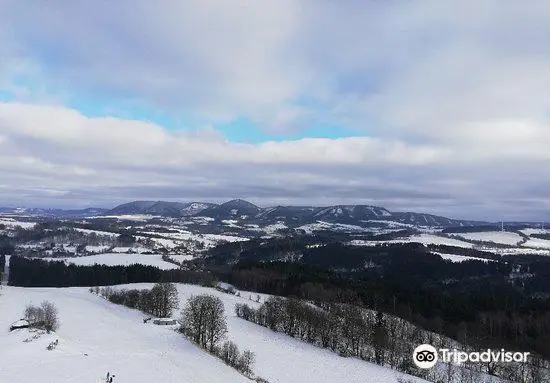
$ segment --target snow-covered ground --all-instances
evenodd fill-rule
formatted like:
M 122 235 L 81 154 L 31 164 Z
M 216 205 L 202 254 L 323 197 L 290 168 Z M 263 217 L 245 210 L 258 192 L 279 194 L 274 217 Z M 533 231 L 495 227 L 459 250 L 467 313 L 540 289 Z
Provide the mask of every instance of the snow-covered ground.
M 215 221 L 215 219 L 210 217 L 197 216 L 196 217 L 192 217 L 188 218 L 190 219 L 189 223 L 192 224 L 206 225 L 210 224 Z
M 491 252 L 502 255 L 515 255 L 530 254 L 535 255 L 546 256 L 550 255 L 550 249 L 537 249 L 533 248 L 523 247 L 504 248 L 498 249 L 490 248 L 486 249 L 482 247 L 479 250 Z
M 86 247 L 86 251 L 93 253 L 98 253 L 106 250 L 110 247 L 109 246 L 103 245 L 97 245 L 95 246 L 91 245 L 87 245 Z
M 33 222 L 19 221 L 12 218 L 0 217 L 0 224 L 2 224 L 8 227 L 14 228 L 15 227 L 20 227 L 26 229 L 32 228 L 36 226 L 36 223 Z
M 360 226 L 354 225 L 345 224 L 333 223 L 322 221 L 317 221 L 317 222 L 300 226 L 296 229 L 304 230 L 308 235 L 316 231 L 331 230 L 335 231 L 354 232 L 367 232 L 372 230 Z
M 529 238 L 523 245 L 523 246 L 541 249 L 550 249 L 550 240 L 548 240 L 537 238 Z
M 417 235 L 410 236 L 410 242 L 416 242 L 424 244 L 444 245 L 460 247 L 467 248 L 472 248 L 473 244 L 463 241 L 457 240 L 457 239 L 440 236 L 429 234 L 421 234 Z
M 161 216 L 145 215 L 141 215 L 135 214 L 137 215 L 109 215 L 103 216 L 87 217 L 90 219 L 113 219 L 131 221 L 141 222 L 145 222 L 151 219 L 156 218 L 162 218 Z
M 115 383 L 146 383 L 150 382 L 175 383 L 216 383 L 251 382 L 219 360 L 199 349 L 170 328 L 142 323 L 144 315 L 137 311 L 112 304 L 82 288 L 26 288 L 6 287 L 0 297 L 0 361 L 0 381 L 12 383 L 43 382 L 67 383 L 82 382 L 98 382 L 109 371 L 116 375 Z M 327 383 L 397 383 L 402 373 L 352 358 L 343 358 L 334 353 L 272 331 L 236 317 L 234 313 L 234 304 L 238 302 L 249 302 L 247 293 L 239 297 L 221 293 L 213 289 L 189 285 L 179 285 L 178 289 L 182 305 L 190 295 L 207 293 L 219 296 L 224 302 L 228 319 L 228 337 L 236 342 L 241 349 L 249 349 L 257 355 L 253 372 L 273 383 L 302 383 L 306 382 Z M 28 303 L 38 304 L 43 300 L 53 301 L 59 309 L 61 325 L 56 334 L 44 335 L 30 342 L 22 342 L 30 336 L 27 330 L 6 331 L 9 325 L 19 319 Z M 59 340 L 59 346 L 52 351 L 46 350 L 46 346 L 55 339 Z M 151 287 L 151 283 L 125 286 L 135 288 Z M 407 377 L 412 382 L 424 382 L 418 378 Z
M 380 244 L 389 243 L 420 243 L 426 245 L 430 244 L 439 245 L 444 245 L 467 248 L 473 248 L 474 245 L 470 243 L 452 238 L 430 234 L 419 234 L 411 236 L 393 240 L 383 241 L 377 241 L 355 240 L 351 241 L 350 244 L 356 246 L 372 246 Z
M 492 261 L 487 259 L 475 257 L 457 255 L 453 254 L 448 254 L 437 252 L 432 252 L 432 254 L 435 254 L 441 256 L 442 258 L 446 260 L 450 260 L 452 262 L 463 262 L 469 260 L 475 260 L 487 262 Z
M 194 259 L 194 256 L 190 254 L 171 254 L 167 256 L 171 259 L 172 259 L 177 262 L 181 262 L 188 261 Z
M 162 256 L 158 254 L 151 255 L 139 254 L 106 253 L 102 254 L 70 258 L 45 258 L 46 260 L 63 261 L 67 263 L 83 266 L 86 266 L 96 264 L 110 266 L 118 266 L 120 265 L 125 266 L 135 264 L 139 264 L 157 267 L 161 269 L 174 269 L 179 267 L 176 265 L 162 260 Z
M 91 230 L 89 229 L 75 228 L 75 232 L 76 231 L 86 234 L 95 234 L 99 236 L 114 237 L 116 237 L 120 234 L 105 231 Z
M 147 383 L 151 382 L 174 383 L 186 382 L 193 383 L 245 383 L 250 381 L 214 357 L 202 351 L 175 332 L 159 326 L 143 324 L 140 313 L 121 306 L 114 305 L 80 288 L 56 289 L 30 289 L 6 287 L 0 297 L 0 361 L 0 381 L 10 383 L 49 382 L 53 383 L 100 382 L 108 371 L 116 375 L 115 383 Z M 57 333 L 43 336 L 30 342 L 23 341 L 31 336 L 27 330 L 17 330 L 11 334 L 7 330 L 10 324 L 20 318 L 27 303 L 38 304 L 43 300 L 48 300 L 55 303 L 59 310 L 61 326 Z M 46 350 L 47 345 L 55 339 L 60 340 L 57 348 L 51 351 Z
M 274 234 L 279 230 L 283 230 L 289 228 L 283 223 L 285 222 L 277 222 L 277 223 L 269 225 L 264 226 L 261 230 L 262 230 L 267 234 Z
M 489 232 L 488 236 L 485 232 L 474 232 L 476 233 L 460 234 L 464 239 L 450 238 L 440 235 L 425 233 L 386 241 L 353 240 L 347 243 L 353 246 L 375 246 L 381 244 L 394 244 L 415 242 L 427 245 L 431 244 L 436 245 L 445 245 L 466 248 L 475 248 L 478 250 L 503 255 L 514 255 L 529 254 L 545 256 L 550 256 L 550 240 L 531 238 L 520 247 L 505 247 L 505 248 L 494 246 L 475 245 L 467 240 L 492 242 L 514 246 L 523 238 L 519 235 L 511 232 Z M 495 235 L 495 233 L 501 234 L 503 235 Z
M 468 240 L 490 242 L 501 244 L 510 245 L 516 245 L 524 238 L 517 233 L 512 232 L 500 231 L 490 231 L 488 232 L 462 233 L 459 234 L 459 236 Z
M 240 221 L 236 220 L 221 220 L 222 224 L 229 227 L 238 228 L 243 228 L 240 226 L 236 224 Z
M 242 242 L 249 241 L 249 238 L 234 236 L 228 235 L 208 234 L 203 234 L 203 238 L 215 242 Z
M 519 231 L 528 236 L 530 236 L 534 234 L 546 234 L 550 233 L 550 230 L 546 229 L 538 228 L 527 228 L 525 229 L 519 230 Z
M 184 230 L 180 230 L 176 233 L 166 233 L 144 232 L 142 234 L 153 236 L 157 238 L 150 238 L 154 241 L 158 241 L 160 239 L 158 238 L 176 241 L 180 243 L 184 242 L 193 241 L 199 242 L 203 244 L 205 248 L 211 248 L 222 242 L 230 242 L 247 241 L 250 239 L 248 238 L 227 235 L 211 234 L 195 234 L 189 231 Z

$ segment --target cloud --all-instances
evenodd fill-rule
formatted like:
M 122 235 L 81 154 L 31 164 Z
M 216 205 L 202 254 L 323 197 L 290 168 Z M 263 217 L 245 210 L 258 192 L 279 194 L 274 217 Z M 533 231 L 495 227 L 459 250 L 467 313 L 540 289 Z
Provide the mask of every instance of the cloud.
M 80 0 L 30 5 L 20 1 L 4 0 L 0 20 L 0 87 L 13 94 L 16 101 L 0 105 L 0 171 L 7 185 L 19 185 L 20 197 L 38 203 L 56 201 L 51 191 L 60 191 L 59 202 L 110 204 L 110 199 L 172 196 L 176 198 L 204 198 L 249 197 L 265 204 L 282 200 L 317 203 L 364 201 L 395 208 L 473 217 L 545 218 L 549 206 L 544 194 L 550 159 L 550 91 L 549 2 L 535 1 L 526 6 L 515 1 L 501 0 L 451 2 L 433 1 L 404 3 L 318 0 L 237 1 L 209 0 L 120 1 L 110 4 Z M 215 126 L 241 119 L 266 132 L 283 134 L 323 126 L 346 127 L 365 134 L 361 137 L 239 144 L 226 141 Z M 189 121 L 196 133 L 170 132 L 155 123 L 109 117 L 89 118 L 66 105 L 83 96 L 108 105 L 112 100 L 155 110 Z M 4 202 L 16 197 L 3 189 Z
M 50 206 L 108 206 L 131 199 L 223 200 L 234 197 L 245 197 L 262 204 L 289 203 L 323 204 L 336 203 L 371 203 L 401 210 L 421 209 L 426 212 L 465 215 L 464 204 L 482 207 L 465 210 L 471 218 L 485 218 L 499 214 L 519 214 L 515 207 L 492 206 L 485 201 L 514 199 L 531 204 L 531 197 L 540 196 L 540 180 L 550 175 L 546 168 L 537 169 L 537 175 L 532 177 L 524 173 L 524 169 L 533 163 L 519 163 L 507 170 L 496 162 L 475 163 L 462 161 L 449 149 L 364 137 L 333 139 L 303 139 L 295 141 L 248 144 L 230 143 L 209 129 L 207 134 L 189 134 L 171 133 L 152 123 L 111 118 L 89 118 L 69 108 L 28 104 L 2 103 L 0 109 L 0 173 L 7 189 L 1 190 L 0 197 L 4 204 L 19 203 Z

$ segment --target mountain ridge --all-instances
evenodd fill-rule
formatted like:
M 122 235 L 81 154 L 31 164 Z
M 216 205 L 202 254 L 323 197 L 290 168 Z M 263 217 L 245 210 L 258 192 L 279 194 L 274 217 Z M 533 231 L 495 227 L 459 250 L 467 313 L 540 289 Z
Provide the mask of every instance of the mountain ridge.
M 81 218 L 99 216 L 147 215 L 178 218 L 198 216 L 208 217 L 217 220 L 246 220 L 251 222 L 268 223 L 286 222 L 292 225 L 319 222 L 325 222 L 363 225 L 369 222 L 383 221 L 418 226 L 442 227 L 467 226 L 492 223 L 493 222 L 450 218 L 431 214 L 414 212 L 395 212 L 380 206 L 361 204 L 341 204 L 325 206 L 305 206 L 283 205 L 267 207 L 260 207 L 246 200 L 237 198 L 221 203 L 199 202 L 190 202 L 139 200 L 120 204 L 111 209 L 94 208 L 65 210 L 61 209 L 17 208 L 0 208 L 0 213 L 9 214 Z

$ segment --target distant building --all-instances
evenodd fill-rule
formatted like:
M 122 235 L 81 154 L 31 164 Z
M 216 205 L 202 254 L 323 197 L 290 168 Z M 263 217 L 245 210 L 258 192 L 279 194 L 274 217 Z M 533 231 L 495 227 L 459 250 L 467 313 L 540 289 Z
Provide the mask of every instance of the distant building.
M 237 291 L 235 287 L 227 283 L 222 282 L 218 282 L 215 287 L 218 290 L 227 293 L 232 294 L 236 294 Z

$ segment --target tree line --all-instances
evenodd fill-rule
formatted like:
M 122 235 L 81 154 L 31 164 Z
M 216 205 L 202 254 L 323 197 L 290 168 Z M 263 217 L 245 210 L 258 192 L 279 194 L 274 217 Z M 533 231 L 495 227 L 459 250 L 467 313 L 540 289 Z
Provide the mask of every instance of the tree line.
M 354 271 L 339 271 L 302 263 L 276 262 L 244 262 L 215 269 L 216 276 L 241 289 L 276 295 L 310 300 L 316 302 L 348 303 L 397 316 L 424 328 L 474 346 L 487 347 L 504 347 L 537 353 L 548 359 L 550 355 L 550 298 L 537 292 L 547 291 L 550 274 L 550 261 L 541 258 L 531 269 L 535 272 L 535 277 L 510 279 L 514 265 L 495 262 L 468 261 L 454 264 L 435 256 L 412 253 L 387 252 L 385 257 L 371 253 L 369 258 L 376 267 Z M 343 254 L 335 247 L 331 257 L 336 258 Z
M 251 351 L 247 350 L 240 353 L 237 345 L 233 342 L 228 340 L 222 343 L 226 336 L 227 332 L 227 325 L 224 305 L 220 298 L 210 295 L 203 294 L 190 297 L 187 302 L 182 312 L 180 332 L 200 347 L 223 360 L 229 365 L 235 368 L 247 376 L 252 376 L 252 367 L 255 357 Z
M 112 303 L 126 306 L 130 308 L 137 309 L 143 312 L 159 318 L 166 318 L 171 316 L 174 310 L 178 308 L 178 299 L 177 290 L 174 284 L 170 283 L 156 283 L 152 289 L 115 289 L 111 287 L 99 288 L 90 288 L 90 292 L 95 293 L 104 297 Z
M 175 282 L 190 283 L 202 285 L 211 285 L 215 279 L 210 273 L 184 270 L 180 269 L 164 270 L 151 266 L 137 264 L 126 266 L 108 266 L 102 265 L 80 266 L 72 264 L 66 264 L 61 261 L 47 261 L 39 259 L 32 259 L 16 256 L 12 256 L 10 260 L 10 267 L 9 284 L 13 286 L 32 287 L 60 287 L 110 285 L 146 282 Z

